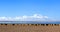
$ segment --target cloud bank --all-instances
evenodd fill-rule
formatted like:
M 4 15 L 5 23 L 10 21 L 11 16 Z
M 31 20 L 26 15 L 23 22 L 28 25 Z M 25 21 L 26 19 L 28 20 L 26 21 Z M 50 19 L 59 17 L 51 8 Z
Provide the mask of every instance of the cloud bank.
M 39 14 L 35 14 L 31 16 L 23 15 L 25 16 L 21 16 L 11 17 L 0 17 L 0 21 L 47 21 L 49 17 L 48 16 L 44 16 Z

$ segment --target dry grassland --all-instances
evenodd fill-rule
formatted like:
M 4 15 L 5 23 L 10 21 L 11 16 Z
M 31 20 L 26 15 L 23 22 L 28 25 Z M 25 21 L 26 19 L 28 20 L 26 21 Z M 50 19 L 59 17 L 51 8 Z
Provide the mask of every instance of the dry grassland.
M 22 24 L 14 24 L 16 25 L 12 24 L 14 25 L 10 24 L 0 24 L 0 32 L 60 32 L 60 25 L 55 25 L 57 26 L 53 25 L 55 26 L 50 25 L 46 25 L 48 26 L 41 24 L 43 25 L 36 25 L 38 24 L 35 25 L 31 24 L 33 25 L 28 24 L 22 25 L 24 24 L 20 25 Z

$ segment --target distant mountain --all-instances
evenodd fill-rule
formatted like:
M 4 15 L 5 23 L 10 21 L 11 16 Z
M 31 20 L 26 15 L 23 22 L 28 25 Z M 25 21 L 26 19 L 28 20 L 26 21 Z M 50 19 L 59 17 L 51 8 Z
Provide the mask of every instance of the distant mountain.
M 60 24 L 60 21 L 54 21 L 56 22 L 52 21 L 51 22 L 45 21 L 0 21 L 0 25 L 1 23 L 4 24 Z

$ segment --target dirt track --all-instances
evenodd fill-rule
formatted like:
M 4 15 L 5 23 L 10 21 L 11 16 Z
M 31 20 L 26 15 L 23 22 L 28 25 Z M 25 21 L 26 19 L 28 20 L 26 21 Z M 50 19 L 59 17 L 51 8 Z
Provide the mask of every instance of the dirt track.
M 22 25 L 20 24 L 16 25 L 18 24 L 13 25 L 9 24 L 8 25 L 4 24 L 6 25 L 1 24 L 0 27 L 0 32 L 60 32 L 60 26 L 45 26 L 37 25 L 39 26 L 33 25 Z

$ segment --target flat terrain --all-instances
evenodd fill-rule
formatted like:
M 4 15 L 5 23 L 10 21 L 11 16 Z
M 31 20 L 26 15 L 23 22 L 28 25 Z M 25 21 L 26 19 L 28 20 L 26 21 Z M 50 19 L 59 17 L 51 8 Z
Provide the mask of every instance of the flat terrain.
M 46 26 L 36 25 L 38 26 L 34 25 L 25 25 L 17 24 L 13 25 L 15 24 L 11 25 L 13 24 L 7 24 L 9 25 L 5 24 L 0 24 L 0 32 L 60 32 L 60 26 Z

